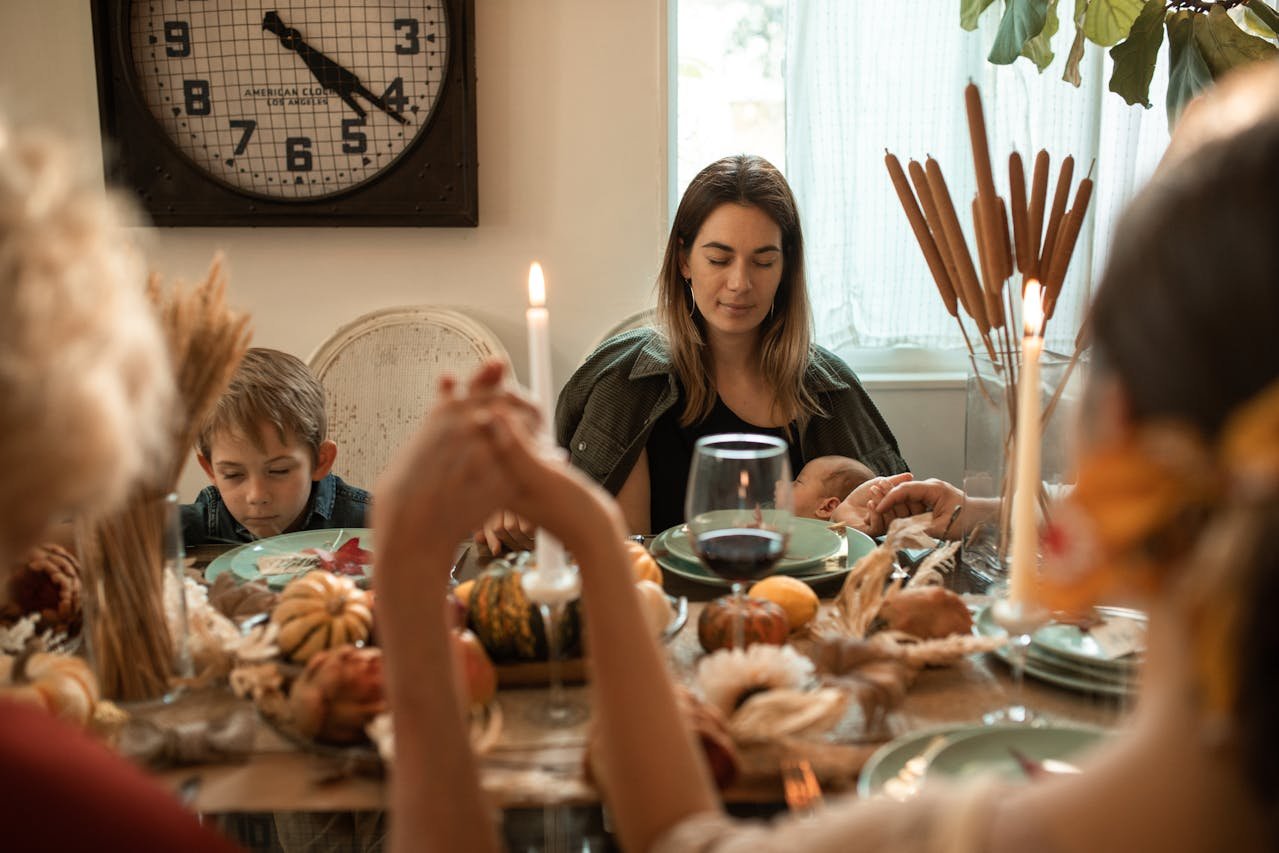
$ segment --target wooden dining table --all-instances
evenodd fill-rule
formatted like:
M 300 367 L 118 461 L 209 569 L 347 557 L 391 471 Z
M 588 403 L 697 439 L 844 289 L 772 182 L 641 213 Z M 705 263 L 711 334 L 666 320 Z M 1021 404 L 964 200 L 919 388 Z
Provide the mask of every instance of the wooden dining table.
M 384 776 L 367 772 L 367 762 L 353 762 L 344 751 L 302 747 L 257 716 L 253 751 L 244 760 L 154 770 L 155 776 L 201 814 L 281 812 L 376 812 L 387 808 L 388 790 Z M 501 717 L 501 734 L 480 758 L 483 785 L 495 806 L 508 810 L 599 807 L 600 798 L 585 769 L 588 722 L 555 729 L 535 721 L 533 710 L 547 700 L 547 689 L 536 686 L 500 689 L 496 701 Z M 1009 704 L 1012 684 L 1007 665 L 989 655 L 972 655 L 951 666 L 925 669 L 914 682 L 901 705 L 888 713 L 874 731 L 866 732 L 865 722 L 852 712 L 832 733 L 814 744 L 810 757 L 829 794 L 852 789 L 864 762 L 883 742 L 899 734 L 943 724 L 974 724 L 987 712 Z M 1131 700 L 1077 692 L 1029 679 L 1023 685 L 1023 701 L 1048 719 L 1108 728 L 1122 724 Z M 740 781 L 722 793 L 729 806 L 776 808 L 783 802 L 777 755 L 766 750 L 743 750 Z M 677 681 L 691 681 L 701 651 L 695 624 L 705 602 L 724 591 L 669 576 L 667 592 L 689 599 L 687 624 L 667 643 L 671 670 Z M 253 713 L 252 704 L 223 689 L 197 691 L 153 713 L 173 719 L 211 719 L 228 712 Z M 568 700 L 591 705 L 589 684 L 569 684 L 566 689 Z M 482 569 L 485 559 L 469 553 L 459 561 L 461 578 Z M 198 573 L 217 552 L 198 548 L 190 560 L 189 570 Z M 973 607 L 985 601 L 981 592 L 970 589 L 963 594 Z M 817 590 L 826 597 L 834 594 L 840 585 L 837 577 Z

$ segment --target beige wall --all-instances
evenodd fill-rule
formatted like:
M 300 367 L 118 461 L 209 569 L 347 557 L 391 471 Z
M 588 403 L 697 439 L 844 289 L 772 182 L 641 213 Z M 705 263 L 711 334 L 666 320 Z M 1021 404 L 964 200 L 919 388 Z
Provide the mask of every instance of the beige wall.
M 307 356 L 332 328 L 364 312 L 392 304 L 433 303 L 461 308 L 491 328 L 510 351 L 517 373 L 524 377 L 527 358 L 522 322 L 529 260 L 540 259 L 547 271 L 556 377 L 562 381 L 591 343 L 618 318 L 648 305 L 665 231 L 665 16 L 663 3 L 586 0 L 479 0 L 476 4 L 480 210 L 480 228 L 331 229 L 163 229 L 156 231 L 149 253 L 163 275 L 191 279 L 202 274 L 215 250 L 227 253 L 234 301 L 254 315 L 255 343 Z M 69 0 L 4 0 L 0 5 L 0 107 L 16 120 L 69 131 L 100 159 L 89 3 Z M 184 493 L 200 481 L 188 471 Z
M 161 229 L 154 232 L 149 253 L 165 277 L 198 278 L 218 249 L 228 254 L 233 301 L 254 315 L 255 343 L 307 356 L 332 329 L 366 311 L 397 304 L 432 303 L 460 308 L 492 329 L 510 351 L 517 373 L 524 377 L 527 359 L 523 329 L 524 281 L 529 260 L 539 258 L 547 270 L 556 378 L 562 382 L 591 343 L 616 320 L 649 304 L 666 228 L 666 2 L 659 0 L 476 0 L 480 226 L 473 229 Z M 0 0 L 0 108 L 18 122 L 41 124 L 69 132 L 83 143 L 93 162 L 101 161 L 89 4 L 80 0 Z M 871 386 L 916 470 L 957 479 L 962 461 L 962 394 L 917 392 L 899 385 Z M 183 482 L 183 495 L 191 495 L 203 478 L 192 464 Z

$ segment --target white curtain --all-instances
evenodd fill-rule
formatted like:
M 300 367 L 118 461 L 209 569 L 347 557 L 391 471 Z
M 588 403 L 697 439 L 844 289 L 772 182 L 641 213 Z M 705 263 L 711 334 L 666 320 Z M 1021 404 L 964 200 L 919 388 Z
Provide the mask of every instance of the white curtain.
M 959 0 L 916 0 L 910 3 L 873 3 L 847 0 L 789 0 L 787 14 L 786 94 L 787 132 L 786 173 L 801 206 L 807 246 L 806 255 L 818 342 L 846 354 L 856 347 L 916 346 L 935 349 L 963 346 L 958 328 L 945 311 L 883 164 L 886 148 L 904 163 L 931 155 L 939 161 L 972 247 L 970 203 L 976 191 L 962 89 L 972 79 L 982 92 L 997 190 L 1008 198 L 1008 153 L 1020 151 L 1028 184 L 1036 152 L 1043 147 L 1050 153 L 1049 205 L 1062 159 L 1074 155 L 1076 185 L 1093 161 L 1094 195 L 1048 335 L 1047 348 L 1070 352 L 1090 288 L 1100 273 L 1118 214 L 1151 173 L 1167 145 L 1165 47 L 1150 92 L 1152 108 L 1130 107 L 1108 89 L 1111 62 L 1105 51 L 1089 43 L 1081 68 L 1083 83 L 1078 90 L 1060 79 L 1075 27 L 1065 18 L 1053 43 L 1057 55 L 1042 76 L 1027 59 L 1002 68 L 986 62 L 1003 4 L 988 9 L 975 33 L 959 27 Z

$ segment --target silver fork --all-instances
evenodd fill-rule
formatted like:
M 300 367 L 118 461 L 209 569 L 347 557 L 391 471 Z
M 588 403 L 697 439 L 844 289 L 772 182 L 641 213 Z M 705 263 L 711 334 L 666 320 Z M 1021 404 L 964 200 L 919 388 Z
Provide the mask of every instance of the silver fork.
M 788 755 L 782 758 L 781 769 L 785 801 L 790 811 L 802 816 L 812 814 L 824 804 L 820 785 L 816 777 L 810 762 L 805 758 L 793 755 Z

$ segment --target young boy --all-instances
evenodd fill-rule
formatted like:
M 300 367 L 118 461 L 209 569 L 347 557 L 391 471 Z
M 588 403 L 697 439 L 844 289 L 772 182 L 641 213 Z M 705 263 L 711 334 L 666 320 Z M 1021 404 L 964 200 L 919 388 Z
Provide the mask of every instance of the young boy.
M 859 486 L 874 477 L 874 473 L 862 463 L 844 456 L 832 455 L 814 458 L 806 464 L 795 479 L 792 489 L 795 516 L 828 520 L 844 498 Z
M 276 350 L 256 348 L 247 351 L 227 390 L 204 422 L 197 440 L 197 460 L 212 482 L 192 504 L 181 507 L 185 545 L 250 541 L 292 531 L 364 526 L 370 497 L 366 491 L 347 484 L 330 472 L 337 454 L 337 444 L 327 439 L 323 389 L 305 364 L 293 356 Z

